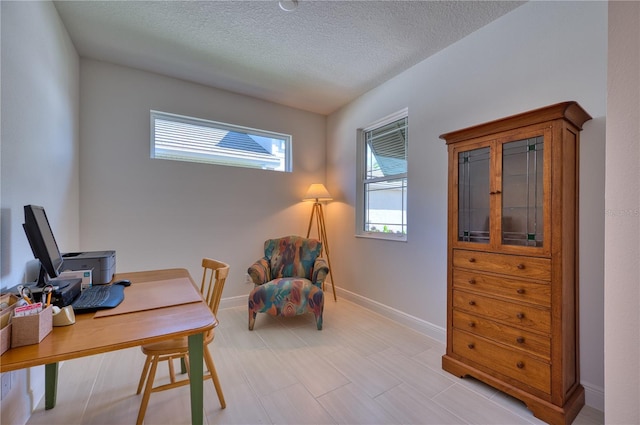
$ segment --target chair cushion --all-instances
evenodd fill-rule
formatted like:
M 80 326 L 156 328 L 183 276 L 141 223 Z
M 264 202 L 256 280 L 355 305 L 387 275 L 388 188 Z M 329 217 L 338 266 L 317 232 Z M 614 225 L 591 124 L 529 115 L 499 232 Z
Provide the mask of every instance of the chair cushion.
M 310 280 L 303 278 L 278 278 L 257 287 L 253 290 L 249 296 L 249 310 L 258 313 L 264 312 L 274 316 L 281 316 L 290 317 L 308 312 L 312 312 L 317 315 L 322 315 L 324 300 L 322 290 L 316 286 L 312 284 Z
M 272 279 L 287 277 L 301 277 L 310 279 L 314 263 L 321 251 L 322 245 L 320 241 L 313 239 L 308 239 L 297 236 L 288 236 L 277 239 L 271 239 L 266 241 L 264 246 L 265 256 L 269 261 Z

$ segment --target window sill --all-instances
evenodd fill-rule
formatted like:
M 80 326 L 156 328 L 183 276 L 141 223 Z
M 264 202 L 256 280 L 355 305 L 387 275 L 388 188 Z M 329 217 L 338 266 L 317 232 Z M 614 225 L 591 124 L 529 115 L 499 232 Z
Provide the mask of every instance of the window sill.
M 373 239 L 390 241 L 401 242 L 407 242 L 407 235 L 400 235 L 381 233 L 364 233 L 362 234 L 356 234 L 355 236 L 356 238 Z

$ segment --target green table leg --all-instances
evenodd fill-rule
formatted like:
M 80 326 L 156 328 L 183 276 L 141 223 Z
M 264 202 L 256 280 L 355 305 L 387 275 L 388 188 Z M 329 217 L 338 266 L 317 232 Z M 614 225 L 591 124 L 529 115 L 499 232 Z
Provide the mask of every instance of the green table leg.
M 189 354 L 190 362 L 190 383 L 191 409 L 192 425 L 202 425 L 203 421 L 203 334 L 196 334 L 188 337 Z
M 56 404 L 57 389 L 58 375 L 58 363 L 54 363 L 50 364 L 45 364 L 45 409 L 48 410 L 54 408 Z

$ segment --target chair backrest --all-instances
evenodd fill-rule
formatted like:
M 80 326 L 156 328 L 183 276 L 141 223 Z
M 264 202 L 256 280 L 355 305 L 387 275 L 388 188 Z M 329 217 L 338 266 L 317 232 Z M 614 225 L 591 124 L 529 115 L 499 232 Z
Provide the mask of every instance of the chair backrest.
M 205 258 L 202 260 L 203 274 L 200 290 L 208 305 L 214 315 L 217 315 L 218 308 L 220 303 L 222 293 L 229 271 L 229 265 L 214 259 Z
M 320 254 L 322 249 L 322 245 L 320 241 L 315 239 L 309 239 L 298 236 L 287 236 L 282 238 L 266 240 L 264 246 L 265 256 L 269 261 L 272 279 L 284 277 L 301 277 L 310 279 L 315 260 Z

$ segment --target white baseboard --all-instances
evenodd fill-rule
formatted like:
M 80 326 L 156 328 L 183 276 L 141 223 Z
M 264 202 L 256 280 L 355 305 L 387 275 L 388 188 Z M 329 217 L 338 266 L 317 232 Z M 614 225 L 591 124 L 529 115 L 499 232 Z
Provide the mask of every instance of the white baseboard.
M 591 384 L 587 382 L 581 381 L 581 383 L 585 390 L 585 404 L 591 407 L 600 411 L 604 412 L 605 403 L 604 400 L 604 388 Z
M 221 298 L 219 308 L 222 309 L 227 308 L 231 308 L 243 306 L 247 306 L 249 294 L 238 296 L 226 298 Z
M 416 331 L 432 338 L 444 344 L 446 343 L 446 329 L 398 310 L 352 292 L 336 287 L 336 292 L 338 296 L 338 302 L 343 298 L 400 323 Z M 327 287 L 324 292 L 329 293 L 329 289 Z

